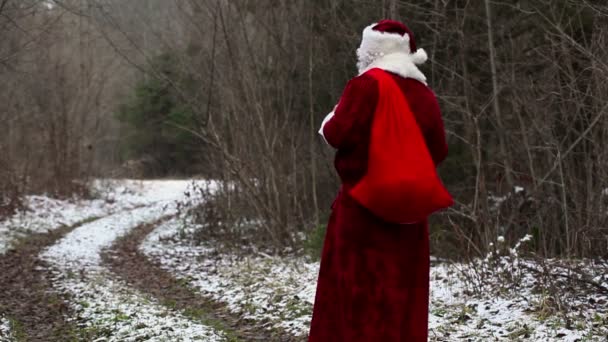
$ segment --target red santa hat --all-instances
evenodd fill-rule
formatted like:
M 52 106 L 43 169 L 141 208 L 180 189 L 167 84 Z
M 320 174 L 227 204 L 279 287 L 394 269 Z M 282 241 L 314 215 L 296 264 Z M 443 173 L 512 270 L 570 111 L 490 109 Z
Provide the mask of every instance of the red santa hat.
M 369 26 L 364 29 L 361 45 L 359 49 L 359 53 L 374 56 L 382 56 L 394 53 L 404 53 L 408 54 L 414 64 L 423 64 L 428 58 L 426 52 L 422 49 L 417 48 L 413 32 L 404 24 L 400 22 L 392 20 L 383 20 Z

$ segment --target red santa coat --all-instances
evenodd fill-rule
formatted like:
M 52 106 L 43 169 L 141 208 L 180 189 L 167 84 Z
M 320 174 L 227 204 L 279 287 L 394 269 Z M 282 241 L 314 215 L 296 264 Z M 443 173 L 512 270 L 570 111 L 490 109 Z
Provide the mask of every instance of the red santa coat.
M 375 216 L 352 199 L 348 194 L 354 185 L 364 176 L 367 167 L 370 133 L 378 96 L 378 86 L 374 78 L 364 73 L 349 82 L 331 119 L 323 126 L 322 131 L 327 142 L 336 149 L 335 166 L 342 182 L 342 187 L 333 205 L 324 244 L 309 340 L 314 342 L 345 341 L 426 341 L 428 333 L 429 273 L 430 263 L 428 225 L 426 221 L 408 225 L 388 223 Z M 444 128 L 438 104 L 433 92 L 419 79 L 402 77 L 397 74 L 408 76 L 406 71 L 391 74 L 408 102 L 423 135 L 432 158 L 437 165 L 446 158 L 447 150 Z

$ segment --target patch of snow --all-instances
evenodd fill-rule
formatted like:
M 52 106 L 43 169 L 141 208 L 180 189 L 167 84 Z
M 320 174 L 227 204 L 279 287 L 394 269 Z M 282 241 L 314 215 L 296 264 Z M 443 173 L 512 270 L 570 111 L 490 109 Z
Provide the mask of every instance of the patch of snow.
M 32 233 L 44 233 L 65 226 L 69 226 L 86 219 L 104 216 L 120 208 L 120 204 L 107 202 L 102 200 L 92 200 L 74 201 L 53 199 L 45 196 L 28 196 L 25 200 L 27 209 L 12 216 L 0 222 L 0 254 L 4 253 L 10 248 L 11 242 L 22 236 Z
M 165 215 L 170 215 L 175 213 L 175 208 L 169 203 L 161 203 L 159 204 L 125 211 L 108 216 L 77 228 L 48 249 L 42 255 L 43 259 L 52 261 L 54 265 L 66 270 L 73 270 L 78 268 L 89 270 L 101 266 L 101 255 L 102 249 L 110 247 L 115 240 L 127 234 L 134 228 L 142 224 L 155 221 Z
M 188 340 L 218 341 L 225 339 L 212 328 L 193 322 L 129 288 L 125 283 L 114 280 L 110 271 L 102 265 L 100 254 L 104 248 L 108 248 L 119 238 L 127 234 L 140 224 L 153 222 L 167 215 L 174 215 L 177 211 L 177 201 L 184 199 L 189 183 L 185 181 L 162 181 L 132 182 L 126 181 L 120 186 L 109 187 L 109 196 L 117 196 L 137 207 L 116 213 L 78 227 L 43 252 L 40 257 L 50 264 L 55 273 L 53 284 L 54 290 L 69 296 L 71 306 L 79 315 L 73 318 L 78 324 L 108 333 L 110 341 L 145 341 Z
M 491 194 L 489 195 L 488 196 L 488 200 L 490 201 L 491 205 L 491 210 L 497 210 L 501 205 L 504 202 L 510 197 L 508 196 L 496 196 Z
M 158 227 L 140 246 L 143 253 L 160 263 L 162 267 L 178 278 L 186 280 L 202 294 L 225 304 L 234 313 L 241 314 L 244 318 L 271 323 L 267 328 L 279 328 L 296 336 L 305 336 L 308 332 L 315 293 L 319 264 L 308 262 L 301 258 L 292 257 L 280 258 L 263 254 L 242 258 L 232 255 L 217 255 L 214 249 L 208 246 L 194 246 L 173 237 L 180 235 L 190 223 L 175 219 L 166 222 Z
M 578 298 L 564 298 L 556 299 L 546 292 L 534 290 L 538 283 L 537 277 L 529 271 L 522 271 L 519 266 L 537 267 L 532 261 L 517 260 L 511 264 L 499 261 L 495 267 L 499 269 L 510 267 L 518 285 L 500 288 L 504 283 L 494 287 L 478 284 L 478 294 L 473 293 L 471 278 L 483 273 L 489 283 L 499 282 L 478 265 L 465 264 L 439 265 L 431 269 L 431 300 L 429 318 L 429 337 L 430 341 L 463 340 L 481 341 L 492 340 L 561 341 L 601 340 L 608 335 L 608 328 L 602 322 L 608 321 L 608 307 L 604 305 L 595 305 L 592 310 L 588 305 L 590 300 L 600 303 L 608 303 L 608 295 L 581 293 Z M 565 314 L 558 313 L 558 300 L 571 309 Z
M 43 4 L 48 10 L 52 10 L 55 6 L 55 2 L 51 0 L 46 0 L 48 1 L 44 1 Z
M 93 274 L 89 273 L 85 279 L 71 279 L 59 274 L 56 290 L 71 294 L 71 306 L 78 315 L 72 321 L 83 328 L 90 328 L 110 336 L 106 341 L 206 341 L 213 342 L 226 340 L 225 336 L 212 328 L 190 320 L 182 315 L 159 304 L 153 299 L 146 298 L 142 295 L 131 289 L 121 281 L 112 280 L 112 275 L 106 270 L 98 270 Z
M 608 322 L 608 295 L 582 293 L 579 299 L 568 302 L 572 311 L 568 315 L 569 324 L 565 323 L 562 315 L 549 309 L 547 294 L 535 290 L 537 282 L 536 276 L 521 266 L 535 267 L 535 263 L 517 258 L 509 262 L 512 255 L 505 257 L 494 255 L 488 258 L 499 258 L 496 268 L 510 271 L 519 281 L 518 287 L 499 290 L 482 287 L 475 292 L 471 280 L 477 271 L 490 282 L 501 282 L 485 269 L 479 269 L 477 264 L 455 264 L 441 263 L 431 268 L 431 284 L 429 322 L 429 341 L 468 340 L 472 341 L 505 340 L 550 341 L 603 340 L 608 334 L 608 328 L 604 322 Z M 225 303 L 230 310 L 251 319 L 270 322 L 269 328 L 280 327 L 297 336 L 305 336 L 309 329 L 319 264 L 307 262 L 304 258 L 260 256 L 239 257 L 235 255 L 220 255 L 210 246 L 192 246 L 185 238 L 194 225 L 189 220 L 176 218 L 160 225 L 139 247 L 149 257 L 160 263 L 162 267 L 212 299 Z M 595 306 L 593 310 L 588 310 L 583 304 L 590 300 L 605 304 Z M 601 273 L 595 278 L 598 283 L 608 282 L 608 277 Z M 530 240 L 531 236 L 524 236 L 513 249 Z M 503 246 L 505 253 L 509 253 L 510 248 Z
M 121 179 L 117 180 L 105 179 L 100 179 L 92 182 L 92 187 L 98 196 L 110 201 L 117 201 L 130 204 L 132 206 L 139 206 L 161 201 L 181 200 L 188 196 L 186 193 L 194 191 L 192 187 L 204 187 L 212 190 L 218 188 L 218 183 L 214 181 L 198 180 L 137 180 Z
M 512 191 L 510 191 L 505 194 L 501 196 L 494 194 L 490 193 L 488 196 L 488 200 L 490 204 L 490 210 L 495 211 L 499 210 L 503 203 L 507 201 L 512 199 L 515 195 L 519 195 L 521 194 L 525 195 L 525 188 L 519 186 L 515 186 Z M 526 199 L 533 201 L 532 197 Z
M 529 234 L 526 235 L 517 243 L 520 244 L 524 242 L 528 242 L 533 240 L 533 236 Z
M 13 337 L 11 331 L 11 324 L 9 320 L 4 317 L 0 316 L 0 342 L 5 342 L 12 341 Z
M 173 200 L 177 194 L 182 197 L 185 192 L 192 191 L 193 185 L 213 189 L 217 187 L 217 183 L 212 181 L 160 180 L 94 180 L 92 184 L 92 192 L 99 198 L 92 200 L 60 200 L 51 198 L 47 196 L 29 196 L 25 198 L 25 205 L 26 209 L 0 222 L 0 255 L 7 251 L 14 240 L 31 233 L 44 233 L 65 226 L 70 226 L 88 219 L 106 216 L 110 214 L 160 201 Z

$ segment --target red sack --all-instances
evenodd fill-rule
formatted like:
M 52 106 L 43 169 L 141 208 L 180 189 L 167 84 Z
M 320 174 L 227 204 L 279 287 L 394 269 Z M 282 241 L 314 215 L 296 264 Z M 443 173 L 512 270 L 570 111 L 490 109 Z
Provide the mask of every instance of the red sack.
M 363 206 L 385 221 L 396 223 L 416 223 L 424 220 L 435 211 L 449 207 L 453 204 L 453 199 L 440 180 L 420 129 L 406 99 L 398 85 L 389 74 L 379 68 L 367 72 L 378 81 L 379 91 L 379 98 L 372 125 L 369 150 L 367 174 L 350 190 L 350 195 Z

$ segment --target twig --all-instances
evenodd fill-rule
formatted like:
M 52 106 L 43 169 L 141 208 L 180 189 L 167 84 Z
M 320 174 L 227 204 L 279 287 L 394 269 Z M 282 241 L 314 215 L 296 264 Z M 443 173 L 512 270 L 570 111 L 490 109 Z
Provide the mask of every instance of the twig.
M 532 267 L 525 265 L 521 265 L 524 269 L 534 272 L 538 274 L 548 275 L 548 276 L 565 278 L 569 280 L 581 282 L 595 287 L 604 293 L 608 294 L 608 288 L 599 283 L 595 282 L 595 281 L 583 278 L 577 278 L 567 274 L 557 273 L 552 273 L 548 271 L 543 272 L 536 269 Z M 582 276 L 579 272 L 573 272 L 578 274 Z

